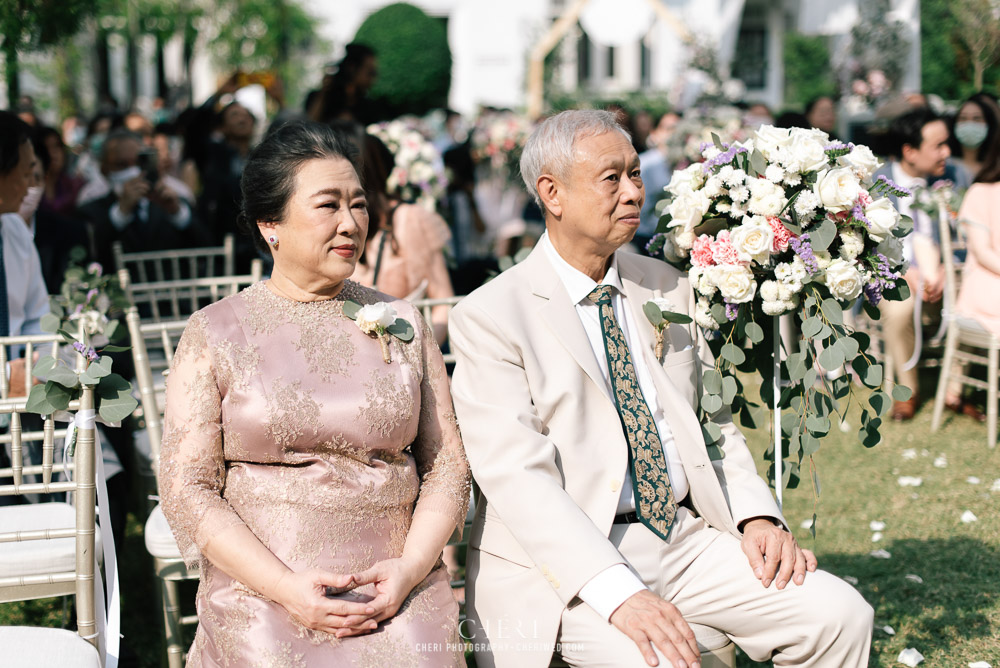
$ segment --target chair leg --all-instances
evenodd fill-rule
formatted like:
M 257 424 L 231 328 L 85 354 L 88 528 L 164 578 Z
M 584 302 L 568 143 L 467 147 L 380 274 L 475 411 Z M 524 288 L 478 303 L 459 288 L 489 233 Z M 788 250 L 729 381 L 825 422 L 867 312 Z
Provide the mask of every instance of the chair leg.
M 882 343 L 883 363 L 883 369 L 884 373 L 883 378 L 884 391 L 891 396 L 894 387 L 895 377 L 895 363 L 893 358 L 889 351 L 885 340 L 883 339 Z
M 1000 349 L 994 344 L 988 349 L 988 362 L 987 377 L 988 381 L 987 402 L 987 424 L 988 444 L 991 449 L 996 446 L 997 438 L 998 408 L 998 373 L 1000 373 Z
M 177 581 L 160 578 L 162 588 L 165 642 L 168 668 L 183 668 L 184 664 L 183 658 L 184 646 L 182 639 L 180 600 Z
M 958 336 L 953 326 L 948 329 L 945 345 L 945 350 L 936 391 L 933 412 L 931 429 L 936 432 L 940 428 L 946 396 L 954 361 L 954 356 L 958 343 Z

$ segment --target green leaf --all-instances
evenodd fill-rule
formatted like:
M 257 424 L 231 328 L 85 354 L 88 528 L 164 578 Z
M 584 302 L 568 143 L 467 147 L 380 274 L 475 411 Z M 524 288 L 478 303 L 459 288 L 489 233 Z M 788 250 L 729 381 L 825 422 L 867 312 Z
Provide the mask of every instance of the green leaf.
M 745 327 L 745 334 L 750 341 L 755 344 L 762 342 L 765 334 L 763 328 L 755 322 L 748 322 Z
M 661 324 L 664 320 L 661 308 L 651 301 L 647 301 L 642 307 L 642 309 L 647 318 L 654 327 Z
M 765 173 L 767 166 L 767 162 L 762 153 L 758 149 L 754 149 L 750 156 L 750 165 L 758 175 L 762 175 Z
M 703 384 L 705 392 L 712 394 L 721 394 L 722 390 L 723 377 L 721 373 L 714 369 L 709 369 L 703 373 Z
M 864 426 L 859 431 L 859 438 L 864 446 L 870 448 L 878 444 L 881 440 L 879 429 L 881 425 L 881 418 L 873 418 Z
M 45 378 L 50 371 L 55 367 L 57 360 L 49 354 L 48 356 L 41 357 L 33 367 L 33 376 L 40 379 Z
M 816 535 L 817 515 L 814 513 L 812 517 L 812 523 L 809 528 L 811 536 L 815 541 Z M 814 484 L 817 483 L 815 471 L 813 471 Z M 819 486 L 816 484 L 817 494 L 818 495 Z
M 710 461 L 718 461 L 724 459 L 725 455 L 724 451 L 718 443 L 714 443 L 706 445 L 706 450 L 708 454 Z
M 820 317 L 814 316 L 806 319 L 802 325 L 802 334 L 804 338 L 811 339 L 817 336 L 823 328 L 823 323 Z
M 880 310 L 878 306 L 871 304 L 866 298 L 862 303 L 863 308 L 865 312 L 870 319 L 874 321 L 878 321 L 881 315 Z
M 67 409 L 71 401 L 76 398 L 77 392 L 56 383 L 50 381 L 45 383 L 42 387 L 49 405 L 53 407 L 56 411 Z
M 819 450 L 820 446 L 820 440 L 810 433 L 803 433 L 800 440 L 803 454 L 803 456 L 810 456 Z
M 56 332 L 63 338 L 66 343 L 72 343 L 77 342 L 75 335 L 71 333 L 64 329 L 60 328 Z
M 868 334 L 861 332 L 852 332 L 850 337 L 854 339 L 858 344 L 859 351 L 867 352 L 871 345 L 871 340 Z
M 783 412 L 781 416 L 781 430 L 783 434 L 788 435 L 798 432 L 799 416 L 790 412 Z
M 99 415 L 107 422 L 118 422 L 128 417 L 139 404 L 131 394 L 131 384 L 116 373 L 101 378 L 96 388 L 96 401 Z
M 412 340 L 414 336 L 414 328 L 409 322 L 401 318 L 397 318 L 393 324 L 386 328 L 386 331 L 404 342 L 408 342 Z
M 701 398 L 701 406 L 704 411 L 709 414 L 714 414 L 722 408 L 723 404 L 722 398 L 716 394 L 704 394 Z
M 715 146 L 721 151 L 725 151 L 726 150 L 721 139 L 717 133 L 711 132 L 711 137 Z
M 351 300 L 345 300 L 342 307 L 342 310 L 345 316 L 352 320 L 356 320 L 358 311 L 360 311 L 361 305 Z
M 907 236 L 913 229 L 913 220 L 908 216 L 902 216 L 897 226 L 892 229 L 893 236 L 900 238 Z
M 118 320 L 112 320 L 105 326 L 103 334 L 107 337 L 109 341 L 114 341 L 119 335 L 119 330 L 120 324 Z
M 818 371 L 814 368 L 810 367 L 807 371 L 803 379 L 802 384 L 804 387 L 809 388 L 813 387 L 818 379 Z
M 913 394 L 911 388 L 897 383 L 893 388 L 892 393 L 893 398 L 897 401 L 907 401 Z
M 726 312 L 725 306 L 717 303 L 712 305 L 710 310 L 711 314 L 718 324 L 725 325 L 729 322 Z
M 726 376 L 722 382 L 722 400 L 724 404 L 729 405 L 733 403 L 738 391 L 738 387 L 737 380 L 731 376 Z
M 726 343 L 721 350 L 721 356 L 726 360 L 737 365 L 742 364 L 746 358 L 744 351 L 732 343 Z
M 852 361 L 852 366 L 860 379 L 865 386 L 874 389 L 881 386 L 883 378 L 883 369 L 881 364 L 871 362 L 863 356 L 858 356 Z
M 668 311 L 664 311 L 661 313 L 663 320 L 675 324 L 688 324 L 694 321 L 692 318 L 684 314 Z
M 66 364 L 60 361 L 56 363 L 52 369 L 48 372 L 46 377 L 47 381 L 58 384 L 66 388 L 71 389 L 79 388 L 80 384 L 78 374 L 67 366 Z
M 832 298 L 828 298 L 823 301 L 820 307 L 827 321 L 834 325 L 843 325 L 843 309 L 839 302 Z
M 849 375 L 847 374 L 831 380 L 831 385 L 833 397 L 838 400 L 847 396 L 850 392 L 851 379 Z
M 25 412 L 43 415 L 51 415 L 59 409 L 50 402 L 47 394 L 44 385 L 36 385 L 31 388 L 25 406 Z
M 816 436 L 824 436 L 829 433 L 831 426 L 831 422 L 828 418 L 817 415 L 809 415 L 806 419 L 806 427 L 810 433 Z M 805 454 L 812 454 L 812 452 L 806 452 Z
M 806 365 L 806 353 L 795 353 L 788 356 L 786 363 L 790 380 L 794 382 L 802 380 L 804 377 L 808 368 Z
M 905 280 L 900 279 L 896 281 L 895 287 L 885 291 L 884 290 L 883 297 L 891 301 L 903 301 L 909 298 L 911 293 L 908 285 Z
M 827 218 L 824 218 L 822 222 L 809 230 L 809 241 L 814 251 L 826 251 L 837 236 L 837 231 L 836 224 Z
M 92 363 L 88 366 L 85 373 L 91 378 L 99 379 L 111 374 L 111 366 L 109 358 L 102 357 L 99 360 Z M 106 365 L 99 362 L 104 359 L 109 359 L 108 363 Z
M 858 341 L 851 337 L 840 337 L 837 341 L 835 345 L 842 351 L 846 360 L 849 361 L 853 360 L 859 353 L 859 345 Z
M 116 352 L 126 352 L 132 349 L 128 346 L 106 345 L 100 350 L 103 352 L 107 352 L 111 353 Z
M 831 371 L 840 367 L 844 364 L 845 360 L 843 351 L 837 346 L 827 346 L 820 354 L 818 360 L 824 369 Z
M 61 326 L 61 319 L 56 315 L 52 313 L 47 313 L 40 318 L 39 325 L 43 331 L 53 333 L 57 332 Z
M 868 401 L 879 417 L 885 416 L 889 411 L 891 407 L 892 401 L 888 394 L 887 393 L 880 391 L 872 393 Z
M 703 436 L 707 445 L 718 443 L 722 437 L 721 429 L 716 423 L 709 421 L 701 423 Z

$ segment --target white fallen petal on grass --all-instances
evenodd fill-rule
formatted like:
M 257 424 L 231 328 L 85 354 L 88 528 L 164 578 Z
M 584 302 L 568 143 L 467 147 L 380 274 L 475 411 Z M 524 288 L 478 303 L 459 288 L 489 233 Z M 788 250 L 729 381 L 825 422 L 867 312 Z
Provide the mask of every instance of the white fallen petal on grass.
M 948 463 L 945 456 L 941 455 L 934 460 L 933 465 L 938 468 L 946 468 Z
M 922 484 L 922 477 L 904 476 L 900 476 L 898 479 L 898 484 L 903 487 L 916 487 Z
M 902 458 L 906 460 L 914 460 L 917 456 L 916 450 L 912 448 L 902 451 Z
M 928 450 L 926 449 L 922 449 L 920 454 L 921 454 L 922 457 L 926 457 L 930 454 Z
M 985 661 L 978 661 L 976 662 L 972 662 L 968 663 L 969 668 L 992 668 L 991 664 Z
M 875 532 L 872 534 L 871 541 L 874 542 L 878 542 L 882 540 L 883 534 L 880 532 Z
M 874 558 L 885 559 L 891 559 L 891 553 L 883 549 L 877 549 L 879 550 L 874 550 L 870 552 L 870 556 Z
M 858 585 L 859 581 L 856 577 L 850 576 L 843 576 L 841 579 L 850 584 L 854 586 Z
M 897 661 L 911 668 L 917 668 L 915 667 L 925 660 L 923 656 L 919 651 L 914 648 L 907 648 L 900 652 Z
M 869 526 L 871 531 L 880 531 L 884 530 L 886 526 L 884 522 L 878 521 L 871 521 Z
M 970 484 L 977 485 L 981 483 L 981 482 L 980 478 L 974 476 L 971 476 L 967 477 L 966 482 Z
M 993 481 L 993 482 L 990 489 L 991 492 L 1000 492 L 1000 479 L 997 479 Z
M 805 529 L 809 529 L 812 525 L 813 521 L 810 517 L 810 519 L 803 520 L 800 524 L 800 528 Z
M 886 626 L 881 627 L 881 630 L 888 635 L 892 636 L 895 635 L 895 630 L 890 626 L 886 625 Z
M 963 512 L 960 518 L 962 522 L 967 524 L 972 523 L 978 521 L 978 519 L 975 514 L 968 510 Z
M 923 580 L 919 575 L 913 574 L 905 574 L 905 579 L 919 584 L 923 584 Z

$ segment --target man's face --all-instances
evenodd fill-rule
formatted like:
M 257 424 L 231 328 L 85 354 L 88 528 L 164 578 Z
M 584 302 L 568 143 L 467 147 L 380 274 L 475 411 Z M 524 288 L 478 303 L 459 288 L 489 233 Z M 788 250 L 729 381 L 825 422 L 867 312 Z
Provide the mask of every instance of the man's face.
M 925 125 L 922 129 L 922 140 L 919 148 L 908 144 L 903 146 L 903 159 L 914 173 L 922 177 L 935 177 L 943 175 L 947 160 L 951 154 L 948 144 L 949 133 L 946 123 L 941 120 L 935 120 Z
M 7 174 L 0 174 L 0 213 L 6 213 L 17 212 L 28 189 L 33 184 L 36 159 L 31 143 L 26 141 L 19 147 L 19 161 Z
M 558 199 L 561 210 L 558 221 L 553 221 L 565 235 L 584 238 L 598 252 L 609 255 L 632 239 L 639 225 L 639 215 L 645 196 L 639 168 L 639 158 L 630 142 L 619 132 L 612 131 L 576 140 L 575 149 L 575 162 L 564 180 L 557 179 Z
M 139 142 L 130 138 L 118 138 L 107 142 L 104 149 L 104 155 L 103 170 L 106 175 L 121 171 L 137 165 L 141 147 Z

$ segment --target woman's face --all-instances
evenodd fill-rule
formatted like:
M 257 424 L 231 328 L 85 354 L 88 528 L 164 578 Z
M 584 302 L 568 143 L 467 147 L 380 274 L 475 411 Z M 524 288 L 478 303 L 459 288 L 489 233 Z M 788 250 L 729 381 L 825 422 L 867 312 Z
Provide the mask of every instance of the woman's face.
M 978 104 L 971 102 L 966 102 L 959 110 L 959 112 L 956 118 L 956 122 L 974 122 L 985 123 L 986 119 L 981 108 Z
M 338 284 L 353 274 L 368 229 L 368 212 L 364 191 L 353 165 L 344 158 L 317 158 L 304 163 L 296 173 L 294 191 L 287 204 L 284 221 L 278 224 L 257 223 L 265 239 L 272 234 L 277 236 L 280 248 L 272 253 L 276 268 L 302 289 L 320 289 Z

